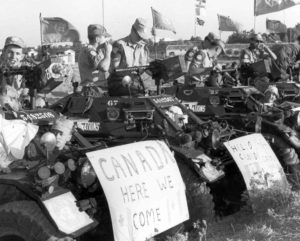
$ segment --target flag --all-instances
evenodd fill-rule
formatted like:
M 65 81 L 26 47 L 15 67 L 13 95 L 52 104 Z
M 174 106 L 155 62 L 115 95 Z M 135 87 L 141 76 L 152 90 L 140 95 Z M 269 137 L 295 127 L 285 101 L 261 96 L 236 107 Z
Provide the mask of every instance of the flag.
M 219 25 L 219 30 L 222 31 L 238 31 L 238 27 L 236 23 L 233 22 L 230 18 L 231 17 L 221 16 L 223 15 L 218 15 Z
M 274 12 L 280 11 L 294 6 L 300 3 L 300 0 L 254 0 L 254 15 L 256 16 Z
M 196 24 L 201 25 L 199 26 L 203 26 L 205 22 L 206 10 L 206 0 L 195 0 L 195 10 L 196 20 Z
M 285 24 L 282 23 L 278 20 L 274 20 L 266 19 L 266 29 L 271 32 L 274 33 L 285 33 L 287 32 L 287 28 Z
M 47 18 L 42 18 L 40 15 L 41 33 L 41 37 L 42 45 L 53 43 L 66 42 L 79 42 L 80 40 L 80 35 L 77 29 L 71 24 L 67 21 L 62 18 L 57 17 Z
M 205 23 L 205 21 L 197 17 L 196 18 L 196 24 L 200 25 L 198 26 L 203 26 Z
M 176 33 L 175 29 L 171 21 L 167 18 L 163 16 L 162 15 L 162 14 L 151 7 L 153 20 L 153 28 L 163 30 L 165 30 L 172 31 L 175 35 Z

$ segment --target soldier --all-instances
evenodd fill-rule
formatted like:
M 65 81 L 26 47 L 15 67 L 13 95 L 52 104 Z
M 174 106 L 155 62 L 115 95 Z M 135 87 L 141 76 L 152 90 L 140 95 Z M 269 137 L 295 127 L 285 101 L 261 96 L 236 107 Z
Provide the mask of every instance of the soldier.
M 103 26 L 97 24 L 93 24 L 88 26 L 88 34 L 89 44 L 81 50 L 78 61 L 81 80 L 81 86 L 87 86 L 93 84 L 99 87 L 103 90 L 107 89 L 107 82 L 106 80 L 109 74 L 109 68 L 111 60 L 111 56 L 112 46 L 108 41 L 111 36 L 106 30 Z
M 264 100 L 264 104 L 266 105 L 273 106 L 276 102 L 279 97 L 279 92 L 277 87 L 272 85 L 269 85 L 269 86 L 264 93 L 265 98 Z
M 211 44 L 209 48 L 200 50 L 195 53 L 192 60 L 188 70 L 188 74 L 186 77 L 186 84 L 190 84 L 193 80 L 197 80 L 200 84 L 204 84 L 208 79 L 210 83 L 215 82 L 220 82 L 219 74 L 216 74 L 216 72 L 212 72 L 212 70 L 221 70 L 222 68 L 221 66 L 217 64 L 217 59 L 219 55 L 223 52 L 225 52 L 225 45 L 221 40 L 217 40 Z
M 300 64 L 300 47 L 299 43 L 295 43 L 297 44 L 288 44 L 279 46 L 276 53 L 277 53 L 277 57 L 278 57 L 272 69 L 272 73 L 273 75 L 275 80 L 277 79 L 281 79 L 285 80 L 291 77 L 289 73 L 297 69 L 299 70 Z
M 148 28 L 146 20 L 142 18 L 137 18 L 132 26 L 130 34 L 128 36 L 117 41 L 113 44 L 112 59 L 112 66 L 111 64 L 112 69 L 118 68 L 122 68 L 147 65 L 149 61 L 149 51 L 147 46 L 148 40 L 150 37 L 150 29 Z
M 21 38 L 17 37 L 7 37 L 5 43 L 5 44 L 2 55 L 1 56 L 1 63 L 0 65 L 2 70 L 6 68 L 12 69 L 16 69 L 22 67 L 20 66 L 25 65 L 24 56 L 24 50 L 23 50 L 25 46 L 24 42 Z M 25 80 L 24 76 L 20 75 L 13 75 L 11 76 L 3 76 L 1 80 L 2 89 L 7 85 L 9 85 L 16 89 L 20 95 L 26 95 L 28 94 L 28 90 L 25 86 Z
M 189 67 L 194 57 L 194 55 L 202 49 L 207 49 L 211 48 L 211 46 L 215 43 L 220 40 L 214 33 L 210 32 L 204 39 L 204 41 L 198 46 L 196 46 L 188 50 L 185 55 L 185 58 L 187 69 L 189 69 Z
M 240 59 L 240 63 L 242 64 L 247 63 L 254 63 L 259 61 L 260 60 L 264 59 L 271 58 L 271 60 L 275 60 L 278 58 L 268 46 L 264 44 L 264 40 L 260 34 L 252 34 L 250 38 L 250 44 L 248 48 L 241 51 Z

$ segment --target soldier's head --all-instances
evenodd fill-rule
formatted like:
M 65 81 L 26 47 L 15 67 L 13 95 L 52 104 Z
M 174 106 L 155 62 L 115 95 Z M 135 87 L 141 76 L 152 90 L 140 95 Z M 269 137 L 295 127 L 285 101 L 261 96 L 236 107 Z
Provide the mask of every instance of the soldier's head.
M 75 123 L 71 120 L 70 120 L 63 116 L 60 116 L 55 122 L 52 128 L 52 132 L 55 134 L 56 138 L 56 146 L 58 150 L 62 150 L 65 147 L 66 143 L 70 141 L 72 136 L 74 124 Z
M 142 42 L 147 43 L 148 39 L 151 37 L 150 30 L 145 19 L 141 18 L 137 18 L 132 26 L 130 36 L 132 42 L 135 43 Z
M 97 24 L 92 24 L 88 26 L 88 37 L 90 44 L 95 44 L 100 45 L 105 43 L 111 36 L 107 31 L 105 27 L 101 25 Z
M 250 48 L 254 49 L 258 49 L 261 45 L 263 42 L 264 44 L 264 40 L 262 36 L 263 35 L 257 34 L 252 34 L 249 39 L 250 43 Z
M 17 37 L 7 37 L 6 39 L 4 48 L 2 58 L 3 63 L 8 67 L 14 67 L 12 68 L 20 67 L 22 63 L 22 61 L 24 57 L 24 50 L 23 50 L 25 46 L 24 42 L 21 38 Z
M 215 42 L 211 44 L 210 48 L 208 48 L 210 55 L 210 57 L 215 58 L 217 58 L 220 54 L 225 53 L 225 45 L 223 41 L 222 40 L 219 40 L 215 41 Z
M 215 44 L 218 40 L 220 40 L 214 33 L 210 32 L 204 39 L 203 43 L 203 47 L 204 49 L 208 49 L 212 47 L 211 46 Z
M 265 103 L 269 104 L 273 104 L 279 97 L 279 92 L 277 87 L 272 85 L 270 85 L 264 93 L 265 97 Z

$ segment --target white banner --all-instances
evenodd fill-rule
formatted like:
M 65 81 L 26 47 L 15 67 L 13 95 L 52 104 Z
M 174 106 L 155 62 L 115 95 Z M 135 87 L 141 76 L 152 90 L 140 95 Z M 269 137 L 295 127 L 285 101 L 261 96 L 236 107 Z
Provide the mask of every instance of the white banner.
M 228 150 L 237 164 L 242 174 L 246 184 L 248 190 L 255 188 L 262 189 L 266 189 L 270 188 L 274 185 L 284 188 L 287 188 L 288 184 L 285 174 L 281 165 L 273 151 L 267 142 L 261 134 L 253 134 L 241 137 L 225 143 L 225 145 Z
M 165 143 L 160 141 L 145 141 L 92 152 L 87 154 L 104 190 L 109 206 L 113 227 L 115 241 L 143 241 L 172 227 L 183 222 L 189 218 L 185 192 L 185 187 L 176 162 L 173 155 Z

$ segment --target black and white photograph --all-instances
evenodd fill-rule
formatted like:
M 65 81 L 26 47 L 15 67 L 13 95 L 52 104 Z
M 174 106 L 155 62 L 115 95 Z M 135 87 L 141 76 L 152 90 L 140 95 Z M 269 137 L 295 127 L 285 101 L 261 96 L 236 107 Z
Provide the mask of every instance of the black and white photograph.
M 0 241 L 300 241 L 300 0 L 53 0 L 0 0 Z

